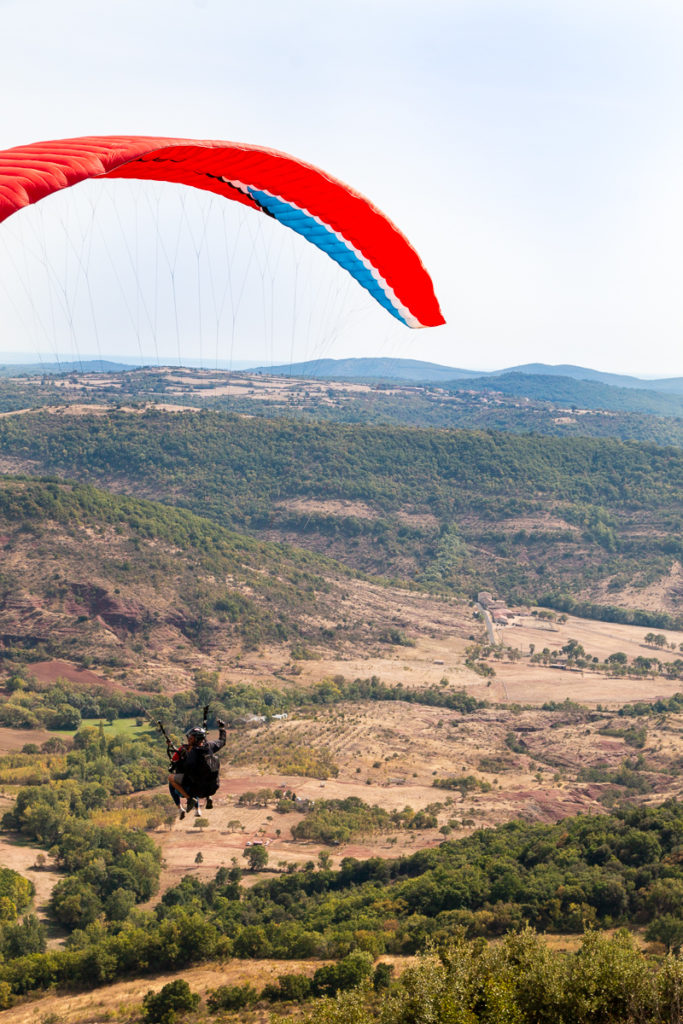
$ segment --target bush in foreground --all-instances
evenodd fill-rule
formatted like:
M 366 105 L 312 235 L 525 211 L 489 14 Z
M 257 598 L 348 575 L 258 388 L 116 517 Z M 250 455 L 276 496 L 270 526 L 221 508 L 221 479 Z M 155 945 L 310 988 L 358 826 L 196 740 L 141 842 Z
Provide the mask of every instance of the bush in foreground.
M 242 986 L 236 985 L 224 985 L 210 991 L 207 1000 L 207 1007 L 213 1014 L 222 1011 L 235 1011 L 245 1008 L 258 1000 L 258 993 L 251 985 L 247 984 Z
M 163 986 L 159 992 L 148 991 L 143 1000 L 143 1021 L 147 1024 L 174 1024 L 179 1014 L 193 1011 L 198 1007 L 200 998 L 197 994 L 192 993 L 186 981 L 178 979 Z
M 578 953 L 567 955 L 549 949 L 543 938 L 529 929 L 510 935 L 498 946 L 458 940 L 437 954 L 429 951 L 378 998 L 369 983 L 319 1002 L 304 1019 L 305 1024 L 503 1024 L 680 1024 L 683 1019 L 683 960 L 672 955 L 657 963 L 637 949 L 630 934 L 624 931 L 608 938 L 596 932 L 587 932 Z M 273 1017 L 272 1024 L 280 1024 L 281 1019 Z

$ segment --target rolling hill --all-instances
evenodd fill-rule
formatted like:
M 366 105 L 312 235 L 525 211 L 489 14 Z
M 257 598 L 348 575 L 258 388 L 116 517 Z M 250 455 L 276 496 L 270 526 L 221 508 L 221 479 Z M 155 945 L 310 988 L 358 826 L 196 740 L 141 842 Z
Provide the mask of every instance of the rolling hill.
M 517 396 L 552 404 L 573 410 L 605 410 L 619 412 L 641 413 L 683 419 L 683 391 L 648 388 L 625 384 L 619 386 L 595 379 L 571 377 L 567 375 L 535 373 L 515 369 L 504 373 L 482 376 L 467 381 L 466 388 Z M 448 386 L 456 390 L 463 388 L 460 381 L 456 381 Z
M 526 376 L 561 377 L 594 382 L 615 387 L 668 392 L 683 395 L 683 378 L 671 378 L 649 379 L 605 372 L 568 364 L 557 365 L 534 363 L 512 366 L 488 372 L 458 368 L 417 360 L 383 357 L 335 359 L 329 358 L 304 362 L 252 368 L 250 372 L 300 377 L 336 379 L 378 379 L 419 383 L 447 383 L 451 381 L 519 374 Z
M 683 452 L 637 443 L 525 436 L 492 432 L 443 431 L 261 419 L 207 412 L 168 413 L 153 409 L 148 412 L 77 415 L 44 412 L 4 418 L 0 423 L 0 464 L 6 471 L 73 478 L 186 508 L 215 521 L 269 540 L 285 541 L 335 557 L 351 568 L 462 596 L 486 587 L 528 602 L 562 592 L 605 605 L 620 605 L 620 596 L 628 586 L 628 606 L 644 608 L 636 596 L 663 581 L 660 612 L 680 614 L 680 600 L 674 580 L 676 564 L 682 559 L 680 495 L 683 489 Z

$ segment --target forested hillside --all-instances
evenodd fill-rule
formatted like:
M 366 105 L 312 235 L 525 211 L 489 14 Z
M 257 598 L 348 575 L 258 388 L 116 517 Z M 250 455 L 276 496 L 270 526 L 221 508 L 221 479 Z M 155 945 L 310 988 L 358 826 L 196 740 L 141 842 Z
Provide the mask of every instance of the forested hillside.
M 284 395 L 281 401 L 257 401 L 247 396 L 193 395 L 188 402 L 204 407 L 269 417 L 285 415 L 291 418 L 339 423 L 357 423 L 442 429 L 497 430 L 519 434 L 534 433 L 556 437 L 589 437 L 640 441 L 683 447 L 683 422 L 680 397 L 664 395 L 661 403 L 645 393 L 642 401 L 633 402 L 633 408 L 651 411 L 631 411 L 631 403 L 622 399 L 627 390 L 589 384 L 583 389 L 583 382 L 565 380 L 557 387 L 555 378 L 549 378 L 548 398 L 537 387 L 532 376 L 529 388 L 516 384 L 497 386 L 498 377 L 478 378 L 479 384 L 471 387 L 469 382 L 456 381 L 447 386 L 396 386 L 370 382 L 364 391 L 353 385 L 336 384 L 322 395 L 313 393 L 305 381 L 282 383 Z M 154 397 L 143 381 L 132 391 L 140 399 Z
M 260 416 L 283 414 L 300 418 L 342 423 L 358 423 L 443 429 L 494 430 L 522 434 L 534 433 L 556 437 L 589 437 L 639 441 L 683 447 L 683 417 L 675 414 L 630 411 L 612 392 L 619 389 L 596 389 L 590 397 L 582 392 L 581 382 L 566 382 L 566 387 L 550 390 L 558 394 L 554 401 L 541 396 L 533 385 L 529 387 L 497 387 L 497 378 L 485 378 L 478 387 L 456 382 L 447 388 L 412 387 L 395 390 L 390 385 L 374 387 L 363 395 L 351 389 L 341 397 L 325 400 L 307 398 L 294 404 L 256 403 L 247 399 L 203 399 L 202 404 Z M 655 402 L 644 400 L 639 407 L 651 407 Z M 673 408 L 680 407 L 680 399 L 672 397 Z M 659 409 L 669 408 L 669 395 Z M 571 385 L 577 385 L 576 394 Z
M 492 376 L 480 377 L 467 381 L 467 388 L 526 397 L 533 400 L 556 403 L 574 409 L 599 409 L 620 412 L 646 413 L 677 418 L 683 417 L 683 395 L 652 390 L 609 385 L 596 381 L 580 380 L 567 376 L 528 374 L 520 372 L 509 372 Z M 462 382 L 458 381 L 449 385 L 453 390 L 462 388 Z
M 645 586 L 664 577 L 681 557 L 683 454 L 677 450 L 636 443 L 524 436 L 492 432 L 454 432 L 265 420 L 209 412 L 174 414 L 153 410 L 146 413 L 74 416 L 44 413 L 5 418 L 0 424 L 0 452 L 6 469 L 76 478 L 185 507 L 225 525 L 331 554 L 355 568 L 463 595 L 487 587 L 521 600 L 536 600 L 563 592 L 592 600 L 602 585 L 602 603 L 618 605 L 623 585 Z
M 202 655 L 233 647 L 252 649 L 263 643 L 292 644 L 317 641 L 322 637 L 319 616 L 332 613 L 339 599 L 334 580 L 344 580 L 345 569 L 315 554 L 254 540 L 183 510 L 100 491 L 90 487 L 5 478 L 0 483 L 0 541 L 3 555 L 0 588 L 2 662 L 5 666 L 49 657 L 70 659 L 86 667 L 102 667 L 131 682 L 139 678 L 143 689 L 158 686 L 161 671 L 165 687 L 188 686 L 188 673 L 202 663 Z M 356 622 L 340 632 L 348 639 L 355 635 Z

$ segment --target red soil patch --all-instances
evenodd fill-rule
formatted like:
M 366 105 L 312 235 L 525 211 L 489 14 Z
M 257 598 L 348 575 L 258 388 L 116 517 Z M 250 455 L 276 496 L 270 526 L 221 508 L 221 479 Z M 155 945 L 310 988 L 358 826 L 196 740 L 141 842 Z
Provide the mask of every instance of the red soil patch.
M 30 666 L 30 671 L 40 682 L 53 683 L 60 679 L 65 679 L 86 689 L 93 687 L 103 687 L 110 690 L 116 688 L 112 681 L 89 670 L 76 667 L 72 664 L 62 660 L 57 659 L 48 661 L 35 663 Z

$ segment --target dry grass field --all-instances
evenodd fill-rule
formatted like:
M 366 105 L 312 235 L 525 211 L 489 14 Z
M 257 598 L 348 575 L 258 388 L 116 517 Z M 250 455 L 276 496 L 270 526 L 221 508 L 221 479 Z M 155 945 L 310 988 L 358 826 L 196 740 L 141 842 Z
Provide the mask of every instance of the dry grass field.
M 247 769 L 226 765 L 216 807 L 208 816 L 211 825 L 197 833 L 192 816 L 157 834 L 167 863 L 165 885 L 180 877 L 200 848 L 205 858 L 199 872 L 206 875 L 240 857 L 248 840 L 267 840 L 271 869 L 282 870 L 289 864 L 315 860 L 323 845 L 291 840 L 291 828 L 302 816 L 296 812 L 280 814 L 273 807 L 243 807 L 236 804 L 241 793 L 284 785 L 309 801 L 355 797 L 389 811 L 410 807 L 416 811 L 437 803 L 437 827 L 413 831 L 403 828 L 351 838 L 350 842 L 330 849 L 335 866 L 345 857 L 394 856 L 443 841 L 442 827 L 451 824 L 450 839 L 516 817 L 549 822 L 577 812 L 601 813 L 610 783 L 580 781 L 581 770 L 593 767 L 614 770 L 636 753 L 624 739 L 599 732 L 606 726 L 624 727 L 624 721 L 608 714 L 591 721 L 591 716 L 529 709 L 519 711 L 487 708 L 465 716 L 447 710 L 398 703 L 378 704 L 367 702 L 350 707 L 319 710 L 313 718 L 290 719 L 231 739 L 226 759 L 253 760 Z M 666 720 L 653 720 L 647 727 L 642 751 L 652 789 L 646 799 L 656 801 L 681 793 L 683 786 L 676 767 L 683 756 L 683 727 Z M 327 748 L 338 768 L 338 776 L 324 781 L 276 773 L 268 769 L 274 749 L 293 740 Z M 462 793 L 433 786 L 435 778 L 466 775 L 478 778 L 487 790 Z M 517 754 L 506 742 L 512 736 L 527 749 Z
M 339 653 L 322 650 L 313 660 L 297 662 L 297 685 L 311 685 L 323 678 L 342 675 L 347 679 L 378 677 L 383 683 L 417 688 L 438 685 L 446 678 L 449 688 L 464 689 L 475 697 L 498 703 L 540 704 L 569 699 L 591 706 L 599 704 L 615 708 L 627 702 L 665 697 L 683 689 L 682 681 L 656 676 L 645 678 L 613 677 L 597 670 L 567 671 L 530 661 L 530 651 L 559 651 L 571 639 L 577 640 L 591 657 L 602 659 L 621 650 L 631 659 L 640 656 L 672 660 L 680 655 L 683 632 L 666 631 L 667 641 L 678 650 L 658 651 L 644 643 L 649 628 L 568 617 L 565 621 L 545 621 L 530 614 L 517 614 L 508 627 L 496 630 L 500 644 L 517 652 L 515 661 L 506 654 L 491 662 L 496 674 L 489 682 L 466 666 L 466 650 L 475 639 L 484 641 L 482 623 L 473 617 L 473 609 L 428 596 L 381 589 L 372 584 L 353 580 L 347 588 L 355 616 L 367 622 L 383 622 L 400 628 L 415 646 L 395 646 L 377 643 Z M 277 663 L 277 652 L 265 649 L 241 658 L 238 666 L 230 665 L 229 678 L 234 681 L 254 681 L 286 671 L 286 665 Z
M 164 974 L 117 983 L 81 993 L 64 995 L 52 994 L 35 1001 L 30 1001 L 0 1012 L 0 1024 L 39 1024 L 44 1021 L 52 1021 L 56 1024 L 104 1024 L 111 1021 L 124 1022 L 139 1019 L 140 1007 L 143 998 L 148 991 L 157 991 L 176 978 L 177 974 Z M 258 960 L 239 960 L 226 963 L 192 968 L 183 971 L 183 977 L 194 991 L 204 994 L 219 986 L 252 984 L 258 990 L 284 972 L 312 974 L 321 965 L 321 961 L 292 961 Z M 267 1020 L 270 1015 L 265 1010 L 262 1014 L 257 1011 L 248 1018 L 254 1023 Z M 396 962 L 400 972 L 402 964 L 399 958 L 383 957 L 384 962 Z
M 668 680 L 658 677 L 634 679 L 625 677 L 614 678 L 588 670 L 570 673 L 528 662 L 528 658 L 523 658 L 518 663 L 502 662 L 496 665 L 497 699 L 524 703 L 540 703 L 568 698 L 592 706 L 598 704 L 614 707 L 637 700 L 647 700 L 669 695 L 683 688 L 680 680 Z M 662 652 L 645 643 L 645 636 L 653 630 L 647 628 L 568 617 L 566 622 L 544 622 L 529 615 L 519 615 L 511 625 L 499 631 L 502 644 L 518 649 L 525 656 L 533 643 L 537 652 L 546 647 L 558 651 L 571 639 L 577 640 L 591 657 L 597 657 L 602 661 L 611 654 L 622 651 L 631 659 L 639 656 L 658 657 L 663 661 L 673 660 L 680 655 L 683 632 L 665 631 L 667 639 L 676 649 Z

